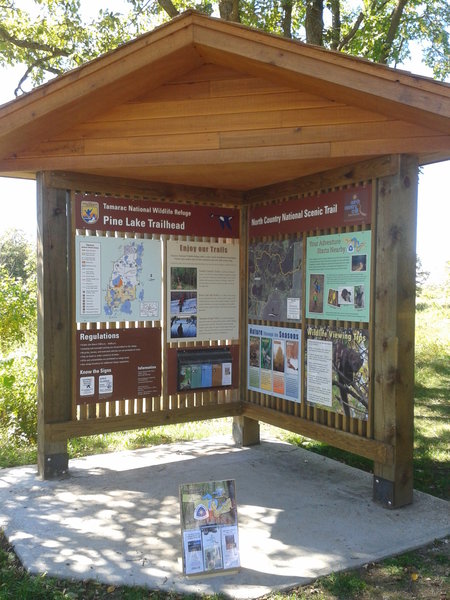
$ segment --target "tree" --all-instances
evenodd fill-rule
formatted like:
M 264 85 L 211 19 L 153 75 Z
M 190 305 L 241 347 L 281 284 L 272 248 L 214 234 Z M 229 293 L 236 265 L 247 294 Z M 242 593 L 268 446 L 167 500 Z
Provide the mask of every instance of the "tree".
M 416 295 L 420 295 L 422 291 L 424 286 L 430 275 L 429 271 L 424 270 L 420 257 L 416 254 Z
M 29 342 L 35 342 L 37 323 L 37 291 L 35 251 L 22 232 L 15 230 L 10 230 L 0 240 L 0 354 L 7 354 L 13 347 Z
M 35 266 L 35 250 L 27 238 L 23 231 L 16 229 L 8 229 L 0 238 L 0 267 L 4 267 L 8 274 L 13 279 L 20 279 L 25 280 L 28 278 L 30 270 L 33 270 Z
M 19 0 L 5 0 L 0 6 L 0 65 L 25 64 L 24 73 L 17 86 L 16 94 L 21 94 L 28 79 L 33 84 L 41 83 L 50 76 L 69 70 L 107 51 L 152 28 L 158 23 L 172 18 L 187 8 L 194 8 L 208 14 L 217 14 L 226 19 L 366 58 L 394 66 L 409 56 L 411 40 L 423 45 L 423 60 L 433 69 L 435 77 L 444 79 L 450 73 L 448 28 L 450 8 L 447 0 L 327 0 L 219 0 L 214 4 L 207 0 L 123 0 L 123 11 L 110 11 L 107 1 L 95 16 L 89 16 L 89 3 L 85 0 L 28 0 L 33 10 L 24 10 Z

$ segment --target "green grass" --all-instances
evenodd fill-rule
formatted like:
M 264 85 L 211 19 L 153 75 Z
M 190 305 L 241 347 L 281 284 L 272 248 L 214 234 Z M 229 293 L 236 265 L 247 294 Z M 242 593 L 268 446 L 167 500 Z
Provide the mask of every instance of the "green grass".
M 449 498 L 450 438 L 448 391 L 450 387 L 450 287 L 446 292 L 441 289 L 425 289 L 419 300 L 416 325 L 415 425 L 414 478 L 415 488 L 443 498 Z M 427 548 L 397 556 L 361 569 L 343 573 L 335 573 L 312 584 L 289 592 L 269 595 L 266 600 L 410 600 L 421 598 L 445 600 L 450 599 L 450 562 L 449 555 L 450 541 L 435 542 Z M 58 599 L 83 600 L 179 600 L 180 595 L 155 592 L 142 588 L 118 588 L 91 582 L 62 581 L 40 576 L 31 576 L 24 571 L 12 550 L 0 532 L 0 600 L 23 600 Z M 231 435 L 231 418 L 80 438 L 69 441 L 68 450 L 71 458 L 99 453 L 133 449 L 154 445 L 201 438 L 219 434 Z M 264 430 L 298 446 L 367 471 L 373 470 L 371 461 L 313 440 L 263 425 Z M 0 467 L 36 463 L 36 447 L 0 429 Z M 201 600 L 220 600 L 221 596 L 205 597 Z M 195 595 L 183 596 L 183 600 L 198 599 Z

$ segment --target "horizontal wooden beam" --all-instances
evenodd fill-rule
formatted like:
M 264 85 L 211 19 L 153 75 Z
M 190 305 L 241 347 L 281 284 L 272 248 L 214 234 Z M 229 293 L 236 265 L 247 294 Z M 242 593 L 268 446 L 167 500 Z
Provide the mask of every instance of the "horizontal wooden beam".
M 205 170 L 210 165 L 261 163 L 263 169 L 265 162 L 284 161 L 337 158 L 348 157 L 349 162 L 362 158 L 404 153 L 414 155 L 424 151 L 435 152 L 444 151 L 450 148 L 450 136 L 438 136 L 401 139 L 384 139 L 290 144 L 277 146 L 269 145 L 265 147 L 200 150 L 136 152 L 112 154 L 53 156 L 23 158 L 19 157 L 0 161 L 0 171 L 28 171 L 69 170 L 74 171 L 87 169 L 91 170 L 108 168 L 113 175 L 115 168 L 122 168 L 178 166 L 202 166 Z
M 343 105 L 335 105 L 326 107 L 302 109 L 270 110 L 254 112 L 235 112 L 227 114 L 217 114 L 212 110 L 205 114 L 194 115 L 187 117 L 174 116 L 169 118 L 161 117 L 153 118 L 150 110 L 146 113 L 142 112 L 141 118 L 129 119 L 123 119 L 91 120 L 56 135 L 52 138 L 54 142 L 87 138 L 94 139 L 105 139 L 126 136 L 164 135 L 222 131 L 226 132 L 269 128 L 288 127 L 305 127 L 317 125 L 351 124 L 376 122 L 381 124 L 389 119 L 384 116 L 374 112 Z
M 133 168 L 129 167 L 120 168 L 116 166 L 112 172 L 109 168 L 91 170 L 87 168 L 79 169 L 79 172 L 106 177 L 118 177 L 140 179 L 146 182 L 166 182 L 175 185 L 201 186 L 207 188 L 217 188 L 219 194 L 221 190 L 235 190 L 239 193 L 245 190 L 250 190 L 256 187 L 294 179 L 302 174 L 304 176 L 314 173 L 348 165 L 350 161 L 346 158 L 321 159 L 320 164 L 314 159 L 298 161 L 272 162 L 266 162 L 262 170 L 260 163 L 244 164 L 236 163 L 216 165 L 208 165 L 207 169 L 200 165 L 195 166 L 189 165 L 172 167 L 172 166 L 161 166 L 157 167 L 147 166 Z
M 167 410 L 124 416 L 79 420 L 51 423 L 45 425 L 45 437 L 52 442 L 63 441 L 70 438 L 130 430 L 141 428 L 158 426 L 236 416 L 242 414 L 242 404 L 238 402 L 172 410 Z
M 258 420 L 313 439 L 324 442 L 341 449 L 348 451 L 375 461 L 378 463 L 389 465 L 393 463 L 393 449 L 391 445 L 328 427 L 302 418 L 287 414 L 271 409 L 244 402 L 242 416 Z
M 250 204 L 272 200 L 305 193 L 325 191 L 337 187 L 367 181 L 377 177 L 383 177 L 395 174 L 399 169 L 399 157 L 395 155 L 388 155 L 378 158 L 359 162 L 323 172 L 272 185 L 256 188 L 243 194 L 245 201 Z
M 224 204 L 241 205 L 243 198 L 243 194 L 235 190 L 210 188 L 184 185 L 174 185 L 166 183 L 137 180 L 128 178 L 112 177 L 59 171 L 54 172 L 45 172 L 46 185 L 50 188 L 59 188 L 92 193 L 131 196 L 141 196 L 146 199 L 158 201 L 185 202 L 208 202 L 214 204 Z
M 193 133 L 154 134 L 150 129 L 147 136 L 142 132 L 138 135 L 125 134 L 121 136 L 102 138 L 89 137 L 45 142 L 31 150 L 20 154 L 18 158 L 22 159 L 34 157 L 79 156 L 108 154 L 149 153 L 172 151 L 183 151 L 254 148 L 269 146 L 281 146 L 353 141 L 353 145 L 359 146 L 362 141 L 374 140 L 376 144 L 380 144 L 380 122 L 370 123 L 349 123 L 332 125 L 328 124 L 306 126 L 272 127 L 268 124 L 258 129 L 243 129 L 239 131 L 216 131 Z M 405 145 L 410 138 L 430 138 L 430 130 L 401 121 L 388 121 L 383 124 L 384 130 L 390 134 L 385 137 L 387 145 L 393 140 L 401 140 Z

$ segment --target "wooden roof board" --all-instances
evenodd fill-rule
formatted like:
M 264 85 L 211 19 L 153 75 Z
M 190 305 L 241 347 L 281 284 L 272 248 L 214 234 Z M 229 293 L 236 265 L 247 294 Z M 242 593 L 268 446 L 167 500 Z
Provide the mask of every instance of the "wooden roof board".
M 423 162 L 450 157 L 450 86 L 365 61 L 236 25 L 189 11 L 165 25 L 73 71 L 0 108 L 0 172 L 36 172 L 40 170 L 66 170 L 192 185 L 246 190 L 297 177 L 341 165 L 347 161 L 394 153 L 417 154 Z M 345 112 L 354 118 L 346 121 Z

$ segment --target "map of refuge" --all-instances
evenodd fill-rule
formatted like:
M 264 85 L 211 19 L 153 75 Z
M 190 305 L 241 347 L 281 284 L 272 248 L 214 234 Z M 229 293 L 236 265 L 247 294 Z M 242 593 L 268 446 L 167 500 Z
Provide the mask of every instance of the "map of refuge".
M 139 320 L 160 320 L 161 269 L 161 248 L 159 240 L 94 237 L 81 237 L 77 238 L 77 322 Z

